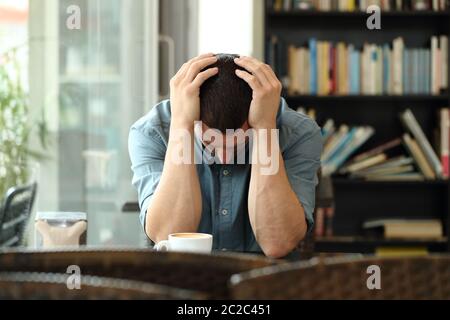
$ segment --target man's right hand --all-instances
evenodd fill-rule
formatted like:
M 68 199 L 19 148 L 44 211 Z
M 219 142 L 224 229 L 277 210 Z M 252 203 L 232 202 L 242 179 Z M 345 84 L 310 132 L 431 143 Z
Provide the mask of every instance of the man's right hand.
M 200 88 L 205 81 L 218 73 L 218 68 L 209 68 L 202 72 L 200 72 L 208 66 L 217 62 L 217 58 L 214 54 L 210 53 L 208 54 L 204 54 L 190 60 L 184 64 L 170 82 L 170 97 L 172 118 L 170 122 L 177 127 L 188 128 L 193 128 L 194 122 L 200 120 Z

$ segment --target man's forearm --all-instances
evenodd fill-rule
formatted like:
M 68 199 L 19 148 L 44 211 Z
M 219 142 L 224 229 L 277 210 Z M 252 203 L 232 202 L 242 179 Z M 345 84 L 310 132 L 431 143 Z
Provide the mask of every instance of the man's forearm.
M 274 153 L 273 157 L 279 157 L 279 169 L 271 175 L 266 175 L 262 174 L 264 167 L 259 161 L 253 161 L 252 168 L 248 202 L 250 219 L 251 224 L 257 241 L 266 255 L 277 258 L 284 256 L 294 249 L 298 242 L 302 240 L 305 234 L 307 229 L 303 207 L 291 187 L 286 172 L 283 159 L 278 147 L 278 139 L 271 141 L 271 137 L 270 130 L 276 128 L 273 126 L 262 133 L 267 133 L 265 142 L 257 137 L 261 137 L 261 129 L 255 130 L 256 135 L 253 146 L 252 153 L 252 159 L 257 159 L 261 147 L 268 150 L 270 154 Z M 276 150 L 271 150 L 272 142 L 277 146 Z M 262 146 L 263 142 L 267 145 Z
M 196 232 L 200 221 L 202 208 L 201 189 L 194 159 L 194 137 L 193 126 L 177 125 L 172 124 L 164 166 L 160 182 L 153 197 L 147 212 L 146 225 L 146 230 L 148 235 L 153 241 L 158 242 L 167 238 L 169 234 L 179 232 Z M 190 147 L 190 159 L 184 163 L 179 163 L 178 159 L 181 157 L 180 150 L 187 151 L 187 145 L 182 145 L 187 142 Z

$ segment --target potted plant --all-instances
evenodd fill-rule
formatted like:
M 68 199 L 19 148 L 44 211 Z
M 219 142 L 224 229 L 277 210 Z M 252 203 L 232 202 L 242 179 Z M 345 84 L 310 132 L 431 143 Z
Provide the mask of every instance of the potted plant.
M 7 191 L 12 187 L 24 185 L 29 182 L 30 174 L 30 162 L 34 160 L 42 159 L 44 156 L 31 149 L 29 145 L 31 134 L 38 134 L 40 143 L 44 149 L 47 148 L 47 130 L 43 115 L 42 119 L 34 122 L 31 122 L 29 96 L 21 79 L 20 66 L 17 53 L 19 49 L 16 48 L 0 55 L 0 207 L 3 202 L 2 200 Z

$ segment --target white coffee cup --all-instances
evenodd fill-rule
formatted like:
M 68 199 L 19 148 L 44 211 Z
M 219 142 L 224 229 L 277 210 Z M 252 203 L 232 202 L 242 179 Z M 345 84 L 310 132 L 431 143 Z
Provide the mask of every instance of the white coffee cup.
M 212 249 L 213 240 L 213 236 L 209 234 L 199 233 L 175 233 L 169 235 L 168 240 L 164 240 L 157 243 L 154 248 L 158 251 L 175 251 L 182 252 L 205 253 L 211 253 Z

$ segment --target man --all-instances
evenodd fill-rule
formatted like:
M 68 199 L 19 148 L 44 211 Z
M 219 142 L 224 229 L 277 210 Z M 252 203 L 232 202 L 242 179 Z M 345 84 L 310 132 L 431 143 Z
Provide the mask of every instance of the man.
M 213 234 L 213 248 L 219 250 L 262 252 L 269 257 L 280 258 L 292 252 L 312 227 L 315 191 L 322 147 L 322 139 L 320 129 L 314 121 L 304 115 L 291 110 L 281 96 L 282 85 L 270 67 L 253 58 L 224 55 L 205 54 L 197 57 L 184 64 L 170 82 L 170 101 L 162 101 L 130 129 L 129 146 L 134 175 L 133 182 L 138 191 L 141 210 L 141 221 L 148 237 L 156 243 L 167 238 L 169 234 L 180 232 L 200 232 Z M 260 161 L 248 161 L 244 164 L 231 163 L 229 153 L 233 149 L 246 151 L 252 159 L 257 159 L 262 150 L 267 150 L 279 165 L 275 173 L 263 174 L 267 164 Z M 246 143 L 244 148 L 237 146 L 237 139 L 229 139 L 225 129 L 240 129 L 258 138 Z M 224 139 L 201 140 L 203 136 L 194 129 L 195 121 L 202 121 L 202 131 L 212 128 L 220 131 Z M 196 151 L 188 154 L 190 161 L 174 161 L 179 156 L 180 132 L 187 137 L 188 147 Z M 195 161 L 195 154 L 209 149 L 217 161 Z M 278 138 L 274 138 L 272 132 L 278 129 Z

